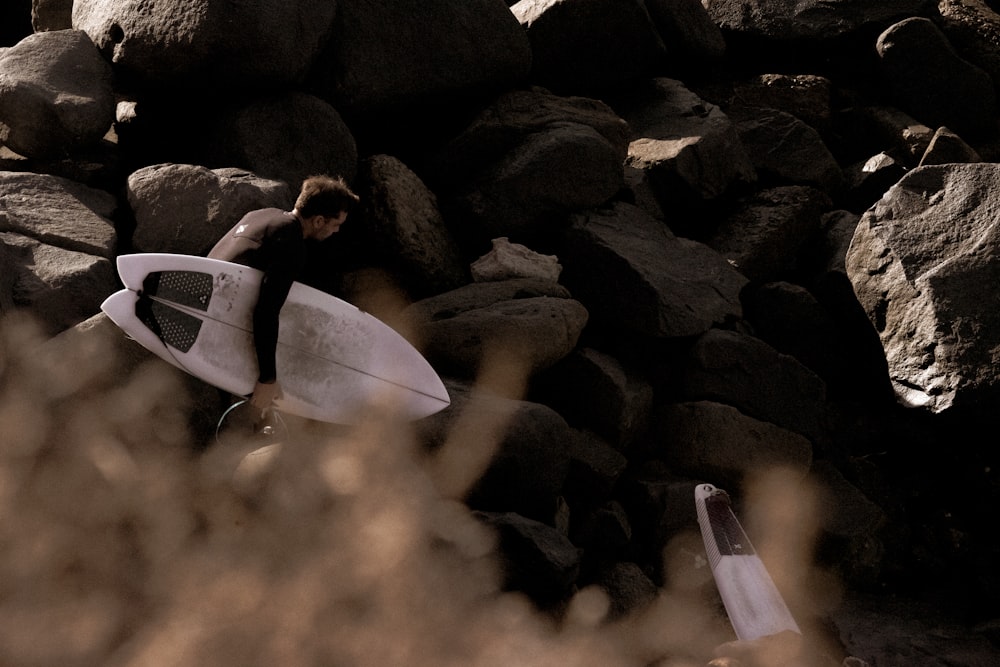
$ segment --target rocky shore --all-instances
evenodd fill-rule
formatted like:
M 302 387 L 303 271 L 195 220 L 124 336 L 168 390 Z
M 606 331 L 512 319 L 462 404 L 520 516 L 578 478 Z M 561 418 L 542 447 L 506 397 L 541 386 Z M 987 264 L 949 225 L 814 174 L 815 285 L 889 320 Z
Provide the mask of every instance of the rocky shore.
M 21 664 L 341 664 L 698 665 L 729 638 L 696 535 L 692 489 L 703 481 L 730 490 L 756 545 L 814 645 L 816 665 L 992 665 L 1000 663 L 996 434 L 1000 376 L 1000 122 L 1000 8 L 985 0 L 702 0 L 256 0 L 239 3 L 181 0 L 33 0 L 0 7 L 0 422 L 11 427 L 0 459 L 2 539 L 0 614 L 0 661 Z M 347 299 L 395 327 L 423 352 L 450 389 L 452 407 L 412 426 L 381 419 L 355 431 L 298 423 L 264 488 L 240 495 L 223 475 L 254 442 L 216 442 L 215 423 L 224 407 L 215 390 L 159 364 L 100 314 L 100 302 L 118 288 L 114 258 L 129 251 L 202 254 L 248 210 L 290 206 L 301 178 L 314 173 L 343 174 L 362 198 L 362 207 L 320 254 L 305 282 Z

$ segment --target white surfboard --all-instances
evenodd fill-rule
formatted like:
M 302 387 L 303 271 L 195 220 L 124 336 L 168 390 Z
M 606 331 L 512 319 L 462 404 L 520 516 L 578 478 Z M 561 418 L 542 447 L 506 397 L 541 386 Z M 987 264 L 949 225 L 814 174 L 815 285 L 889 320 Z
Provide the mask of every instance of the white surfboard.
M 388 404 L 406 419 L 418 419 L 447 408 L 451 400 L 440 378 L 423 356 L 401 335 L 383 322 L 342 300 L 299 283 L 294 283 L 280 314 L 276 363 L 284 397 L 275 404 L 279 410 L 311 419 L 344 424 L 354 423 L 372 403 Z M 125 288 L 107 298 L 101 309 L 130 336 L 159 357 L 210 384 L 239 396 L 252 393 L 258 373 L 252 334 L 252 314 L 263 273 L 253 268 L 198 256 L 157 253 L 120 255 L 116 265 Z
M 695 488 L 695 500 L 699 524 L 717 588 L 738 639 L 752 640 L 790 630 L 801 634 L 798 626 L 761 560 L 732 510 L 728 493 L 710 484 L 701 484 Z

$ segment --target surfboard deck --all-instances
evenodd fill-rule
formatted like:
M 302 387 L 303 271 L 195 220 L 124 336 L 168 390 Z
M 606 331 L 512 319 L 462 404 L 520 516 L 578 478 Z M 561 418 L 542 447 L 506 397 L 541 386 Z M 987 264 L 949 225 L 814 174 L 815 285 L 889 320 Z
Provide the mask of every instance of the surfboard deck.
M 338 298 L 299 283 L 293 284 L 280 315 L 276 362 L 284 396 L 276 405 L 279 410 L 311 419 L 343 424 L 356 422 L 368 407 L 377 402 L 390 405 L 405 419 L 419 419 L 444 409 L 451 401 L 435 370 L 403 336 L 375 317 Z M 252 393 L 258 372 L 253 342 L 252 314 L 263 275 L 256 269 L 215 259 L 164 253 L 121 255 L 116 262 L 124 288 L 107 298 L 101 307 L 111 320 L 147 349 L 178 368 L 235 395 L 245 396 Z
M 694 491 L 698 520 L 715 581 L 728 616 L 738 639 L 752 640 L 789 630 L 802 634 L 772 579 L 732 510 L 729 495 L 711 484 L 699 484 Z

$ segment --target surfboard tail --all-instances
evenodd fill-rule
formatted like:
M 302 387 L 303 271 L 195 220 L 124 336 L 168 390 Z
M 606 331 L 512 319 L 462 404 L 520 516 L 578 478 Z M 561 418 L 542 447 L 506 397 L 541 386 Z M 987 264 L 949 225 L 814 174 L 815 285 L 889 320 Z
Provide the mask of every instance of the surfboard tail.
M 737 637 L 742 640 L 751 640 L 789 630 L 800 633 L 799 628 L 773 581 L 734 513 L 728 493 L 709 484 L 700 484 L 694 492 L 699 524 L 717 588 Z

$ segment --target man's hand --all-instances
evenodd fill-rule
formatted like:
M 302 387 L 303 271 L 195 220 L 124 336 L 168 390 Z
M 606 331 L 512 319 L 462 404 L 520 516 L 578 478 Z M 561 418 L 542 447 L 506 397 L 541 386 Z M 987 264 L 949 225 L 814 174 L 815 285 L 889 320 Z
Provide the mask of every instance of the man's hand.
M 280 384 L 276 381 L 269 383 L 264 383 L 258 382 L 255 386 L 254 391 L 249 400 L 251 405 L 256 409 L 263 412 L 269 409 L 273 406 L 274 401 L 282 397 L 283 395 Z

